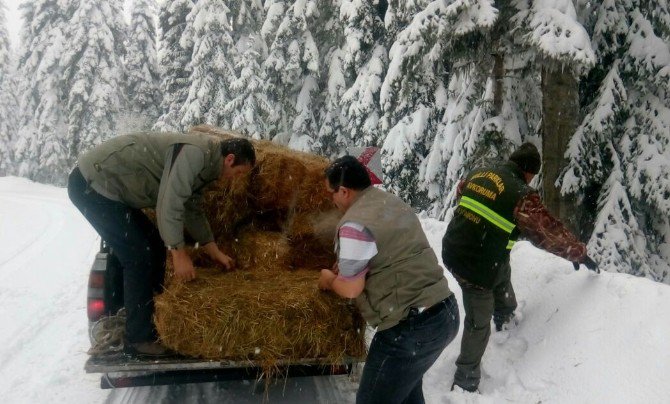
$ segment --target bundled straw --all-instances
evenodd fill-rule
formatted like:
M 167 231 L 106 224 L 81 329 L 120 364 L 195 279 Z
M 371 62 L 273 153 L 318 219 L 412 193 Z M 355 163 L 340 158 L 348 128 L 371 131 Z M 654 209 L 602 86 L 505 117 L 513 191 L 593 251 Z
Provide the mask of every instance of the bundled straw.
M 322 358 L 327 361 L 337 362 L 346 356 L 359 358 L 365 354 L 365 346 L 362 336 L 364 326 L 360 317 L 344 300 L 317 290 L 314 282 L 315 272 L 303 270 L 273 274 L 257 272 L 237 271 L 229 273 L 213 270 L 200 270 L 197 280 L 187 283 L 175 283 L 157 299 L 155 320 L 163 342 L 180 353 L 209 359 L 252 360 L 269 365 L 304 358 Z
M 361 358 L 365 356 L 364 323 L 358 311 L 344 299 L 317 290 L 318 269 L 331 267 L 335 260 L 333 247 L 336 225 L 340 218 L 324 188 L 324 171 L 328 163 L 324 158 L 294 151 L 267 141 L 254 141 L 258 163 L 250 174 L 231 182 L 218 182 L 206 192 L 204 208 L 219 247 L 236 261 L 237 269 L 227 273 L 217 266 L 200 250 L 190 251 L 198 270 L 196 280 L 188 283 L 168 282 L 165 292 L 156 298 L 155 322 L 163 343 L 176 351 L 190 356 L 231 361 L 249 360 L 270 367 L 282 362 L 315 359 L 334 363 L 345 357 Z M 208 126 L 198 126 L 193 131 L 225 138 L 235 135 L 230 132 Z

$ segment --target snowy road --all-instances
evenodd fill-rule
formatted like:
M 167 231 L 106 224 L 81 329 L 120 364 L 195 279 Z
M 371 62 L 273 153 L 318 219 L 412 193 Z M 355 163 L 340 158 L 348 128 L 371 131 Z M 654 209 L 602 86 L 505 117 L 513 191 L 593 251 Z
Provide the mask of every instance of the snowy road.
M 575 272 L 570 263 L 534 248 L 525 242 L 518 242 L 512 254 L 513 281 L 519 303 L 517 328 L 493 334 L 482 363 L 482 380 L 479 395 L 449 391 L 459 349 L 460 334 L 423 379 L 427 403 L 667 403 L 670 396 L 670 286 L 626 275 L 605 272 L 597 276 L 584 270 Z M 261 403 L 264 398 L 264 388 L 251 382 L 234 382 L 108 390 L 99 390 L 99 376 L 85 374 L 83 370 L 88 345 L 85 303 L 88 271 L 99 244 L 95 233 L 68 201 L 65 190 L 10 177 L 0 179 L 0 356 L 0 397 L 7 403 Z M 271 386 L 267 397 L 271 403 L 345 403 L 353 401 L 356 387 L 347 377 L 292 378 Z M 425 218 L 423 224 L 432 246 L 438 251 L 446 224 Z M 449 275 L 450 283 L 460 303 L 460 289 Z

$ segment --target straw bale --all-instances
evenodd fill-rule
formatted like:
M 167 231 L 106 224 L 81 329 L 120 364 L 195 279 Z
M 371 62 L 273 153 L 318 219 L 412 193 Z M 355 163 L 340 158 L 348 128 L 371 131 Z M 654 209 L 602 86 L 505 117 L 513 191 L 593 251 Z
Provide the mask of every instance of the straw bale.
M 301 268 L 321 269 L 330 267 L 335 262 L 336 258 L 334 253 L 333 242 L 335 235 L 336 226 L 342 215 L 335 209 L 323 212 L 319 212 L 303 213 L 294 215 L 287 230 L 290 243 L 294 250 L 309 252 L 309 254 L 293 254 L 291 263 L 294 267 Z
M 283 233 L 257 230 L 253 228 L 247 228 L 241 232 L 239 236 L 232 241 L 230 250 L 238 268 L 243 270 L 266 271 L 278 271 L 290 269 L 291 257 L 291 247 L 287 238 Z
M 348 306 L 345 300 L 317 290 L 314 272 L 303 270 L 268 273 L 245 271 L 225 272 L 200 269 L 197 280 L 187 283 L 174 283 L 162 294 L 156 297 L 156 310 L 155 321 L 162 343 L 180 353 L 200 358 L 239 361 L 253 360 L 271 366 L 286 361 L 308 358 L 322 359 L 324 363 L 340 361 L 345 357 L 362 358 L 365 354 L 364 323 L 357 311 Z
M 318 269 L 331 267 L 335 260 L 333 247 L 336 225 L 341 216 L 334 208 L 329 194 L 324 191 L 324 171 L 328 163 L 324 158 L 295 151 L 268 141 L 252 141 L 256 149 L 257 165 L 248 175 L 233 181 L 219 181 L 205 191 L 204 209 L 220 249 L 237 261 L 237 271 L 223 271 L 200 249 L 190 250 L 198 276 L 193 282 L 181 283 L 169 277 L 164 293 L 156 297 L 155 322 L 161 339 L 167 346 L 185 355 L 220 360 L 250 360 L 271 366 L 280 362 L 309 358 L 323 358 L 325 362 L 336 362 L 344 356 L 361 358 L 365 355 L 364 324 L 359 312 L 340 298 L 317 290 Z M 191 130 L 224 138 L 237 135 L 233 132 L 202 125 Z
M 252 140 L 256 151 L 257 164 L 249 184 L 250 201 L 253 205 L 255 210 L 260 213 L 267 211 L 292 211 L 303 212 L 322 211 L 332 208 L 332 202 L 329 195 L 324 188 L 324 171 L 329 163 L 326 158 L 307 153 L 296 151 L 269 141 L 261 140 Z M 224 139 L 240 135 L 238 133 L 206 125 L 199 125 L 190 130 L 195 133 L 204 133 Z

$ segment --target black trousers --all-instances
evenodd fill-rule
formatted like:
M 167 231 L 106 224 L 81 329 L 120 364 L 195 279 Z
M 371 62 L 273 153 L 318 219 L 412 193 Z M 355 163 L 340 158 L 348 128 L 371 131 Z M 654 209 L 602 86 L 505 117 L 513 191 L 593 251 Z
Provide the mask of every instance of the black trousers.
M 132 343 L 152 341 L 158 337 L 152 321 L 154 309 L 153 296 L 162 291 L 165 273 L 166 249 L 156 227 L 141 210 L 130 207 L 120 202 L 111 200 L 97 193 L 89 186 L 77 166 L 70 174 L 68 184 L 68 194 L 70 199 L 93 227 L 112 249 L 123 268 L 123 296 L 127 315 L 125 337 L 127 342 Z
M 432 366 L 444 349 L 454 338 L 458 332 L 460 321 L 456 299 L 453 295 L 422 313 L 410 312 L 408 318 L 391 328 L 376 333 L 370 346 L 357 394 L 356 404 L 424 404 L 422 383 L 424 374 Z

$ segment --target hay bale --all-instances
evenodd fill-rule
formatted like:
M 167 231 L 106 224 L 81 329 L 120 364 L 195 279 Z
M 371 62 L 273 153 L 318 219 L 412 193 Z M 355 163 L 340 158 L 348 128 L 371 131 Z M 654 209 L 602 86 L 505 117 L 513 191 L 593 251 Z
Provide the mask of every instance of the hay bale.
M 239 236 L 231 242 L 231 255 L 235 259 L 237 267 L 242 270 L 264 271 L 265 272 L 272 271 L 276 272 L 289 269 L 291 261 L 291 247 L 288 239 L 283 233 L 277 232 L 257 230 L 251 227 L 242 231 Z
M 359 358 L 365 356 L 364 323 L 358 312 L 347 305 L 345 300 L 317 290 L 314 272 L 302 270 L 271 273 L 240 271 L 225 273 L 209 270 L 200 270 L 197 280 L 187 283 L 175 283 L 156 299 L 156 310 L 155 321 L 162 343 L 180 353 L 200 358 L 239 361 L 252 360 L 272 366 L 279 363 L 304 358 L 319 358 L 334 363 L 346 357 Z
M 291 212 L 308 212 L 329 210 L 333 207 L 330 195 L 324 190 L 324 171 L 329 163 L 327 159 L 319 156 L 293 150 L 269 141 L 259 140 L 253 140 L 257 159 L 257 164 L 251 176 L 249 184 L 249 200 L 258 215 L 268 211 Z M 237 133 L 206 125 L 200 125 L 191 129 L 191 132 L 208 134 L 224 139 L 240 135 Z M 229 203 L 224 200 L 220 199 L 224 204 Z
M 309 252 L 309 254 L 293 254 L 291 264 L 297 268 L 305 268 L 316 269 L 329 268 L 336 259 L 333 246 L 333 242 L 336 230 L 336 226 L 342 215 L 336 210 L 330 210 L 325 212 L 316 212 L 296 214 L 289 223 L 286 230 L 291 245 L 294 250 L 304 252 Z
M 340 214 L 335 211 L 329 194 L 324 191 L 324 171 L 328 163 L 324 158 L 295 151 L 268 141 L 253 141 L 257 155 L 257 165 L 249 175 L 232 182 L 220 181 L 205 191 L 204 208 L 217 242 L 223 251 L 236 260 L 238 270 L 231 272 L 212 269 L 215 265 L 201 249 L 191 251 L 198 273 L 195 281 L 187 283 L 169 281 L 163 294 L 156 298 L 155 322 L 161 339 L 167 346 L 183 354 L 202 358 L 237 361 L 250 360 L 271 366 L 280 362 L 309 358 L 320 358 L 334 363 L 344 356 L 362 358 L 365 354 L 364 323 L 357 310 L 338 297 L 317 290 L 318 269 L 331 267 L 335 260 L 332 244 Z M 209 126 L 198 126 L 193 131 L 226 138 L 236 134 Z

